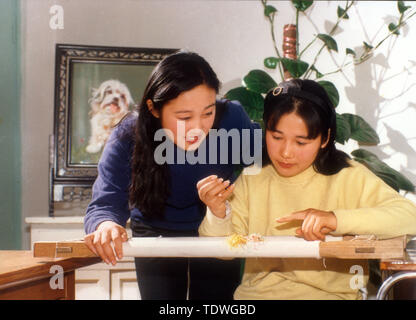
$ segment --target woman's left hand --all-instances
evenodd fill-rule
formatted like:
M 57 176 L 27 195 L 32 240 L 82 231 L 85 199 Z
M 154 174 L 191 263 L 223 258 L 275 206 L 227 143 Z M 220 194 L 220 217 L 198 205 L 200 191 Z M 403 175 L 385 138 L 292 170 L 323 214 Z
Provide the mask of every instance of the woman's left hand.
M 199 181 L 197 184 L 198 193 L 200 198 L 209 208 L 213 214 L 220 218 L 224 218 L 226 214 L 226 209 L 225 202 L 231 195 L 234 189 L 235 185 L 231 184 L 229 180 L 223 181 L 223 179 L 218 177 L 214 175 L 211 175 Z
M 337 220 L 335 214 L 331 211 L 325 211 L 314 209 L 309 209 L 301 211 L 295 212 L 288 216 L 281 217 L 275 220 L 280 223 L 293 221 L 296 220 L 303 220 L 302 226 L 295 231 L 297 235 L 301 236 L 307 240 L 325 240 L 325 235 L 331 232 L 336 230 L 337 224 Z

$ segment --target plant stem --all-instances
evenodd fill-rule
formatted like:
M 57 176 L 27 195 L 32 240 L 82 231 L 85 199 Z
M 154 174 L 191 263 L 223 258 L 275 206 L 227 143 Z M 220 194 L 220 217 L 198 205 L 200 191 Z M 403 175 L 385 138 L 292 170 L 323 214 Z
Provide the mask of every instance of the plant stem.
M 298 56 L 298 59 L 300 59 L 300 58 L 303 54 L 314 42 L 317 38 L 317 34 L 310 43 L 302 50 Z
M 310 75 L 312 71 L 312 68 L 315 64 L 318 58 L 322 51 L 325 47 L 325 43 L 320 49 L 315 57 L 315 58 L 313 62 L 308 68 L 304 75 L 304 79 L 308 79 L 308 78 Z
M 341 71 L 347 66 L 353 63 L 356 65 L 358 65 L 366 61 L 371 55 L 381 44 L 383 42 L 395 32 L 399 28 L 396 28 L 392 31 L 382 40 L 373 48 L 364 54 L 357 60 L 348 62 L 343 64 L 342 66 L 335 70 L 324 74 L 322 75 L 325 76 L 332 74 L 337 73 Z M 416 14 L 416 11 L 415 13 L 412 15 Z
M 350 2 L 352 3 L 348 5 L 348 1 L 347 0 L 347 5 L 346 9 L 344 13 L 341 17 L 338 18 L 337 22 L 334 26 L 329 33 L 331 36 L 334 33 L 340 22 L 345 15 L 346 13 L 350 8 L 354 2 L 355 1 Z M 310 47 L 317 38 L 317 34 L 312 41 L 303 49 L 299 56 L 300 59 L 300 57 L 306 50 L 306 49 Z
M 359 60 L 354 63 L 357 65 L 363 62 L 368 59 L 375 50 L 386 40 L 390 37 L 405 24 L 406 21 L 416 14 L 416 12 L 413 12 L 413 13 L 406 17 L 406 19 L 403 19 L 404 15 L 404 13 L 402 13 L 399 19 L 399 22 L 395 29 L 391 30 L 387 35 L 386 37 L 385 37 L 373 48 L 364 53 L 359 59 Z
M 342 65 L 342 66 L 335 70 L 324 74 L 323 75 L 322 77 L 332 74 L 337 73 L 341 71 L 347 66 L 353 63 L 351 62 L 353 61 L 350 61 L 346 63 Z
M 276 54 L 279 59 L 281 59 L 281 56 L 279 51 L 277 47 L 276 39 L 274 31 L 274 16 L 273 14 L 271 18 L 270 16 L 267 17 L 270 23 L 270 29 L 273 43 Z M 284 76 L 281 63 L 279 61 L 278 66 L 279 70 L 282 81 L 284 78 Z M 261 0 L 264 9 L 266 8 L 267 0 Z
M 402 13 L 399 19 L 398 26 L 397 24 L 396 28 L 391 31 L 390 32 L 387 36 L 378 43 L 374 48 L 375 49 L 377 49 L 385 40 L 391 36 L 408 20 L 413 16 L 416 14 L 416 12 L 414 12 L 409 16 L 405 18 L 407 19 L 403 20 L 403 18 L 404 14 Z
M 331 35 L 335 32 L 338 27 L 339 24 L 348 11 L 352 6 L 355 2 L 356 1 L 351 1 L 351 3 L 347 3 L 349 2 L 347 1 L 346 7 L 343 14 L 338 19 L 336 23 L 329 33 L 329 35 Z M 323 49 L 325 48 L 326 44 L 323 44 L 322 46 L 316 55 L 313 61 L 313 62 L 308 68 L 304 75 L 304 78 L 307 79 L 307 78 L 310 74 L 312 71 L 312 69 L 317 61 Z M 308 46 L 313 42 L 316 40 L 317 36 L 316 36 Z M 303 53 L 304 49 L 302 52 Z
M 395 31 L 399 30 L 405 23 L 407 21 L 413 16 L 416 15 L 416 11 L 407 16 L 404 20 L 404 13 L 401 14 L 398 24 L 395 29 L 391 30 L 386 37 L 383 38 L 375 47 L 368 51 L 364 54 L 357 60 L 355 61 L 351 61 L 342 65 L 342 66 L 335 70 L 324 74 L 322 75 L 325 76 L 336 73 L 341 71 L 347 66 L 353 63 L 354 62 L 355 65 L 358 65 L 366 61 L 377 48 L 386 40 L 393 35 Z

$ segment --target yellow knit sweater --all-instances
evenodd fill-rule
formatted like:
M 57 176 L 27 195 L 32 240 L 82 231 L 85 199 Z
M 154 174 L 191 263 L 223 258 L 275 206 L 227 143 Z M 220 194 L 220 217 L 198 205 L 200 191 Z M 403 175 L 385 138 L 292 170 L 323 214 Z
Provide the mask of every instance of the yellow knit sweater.
M 225 236 L 234 233 L 245 235 L 256 233 L 264 235 L 295 235 L 295 229 L 301 226 L 301 221 L 280 224 L 275 222 L 276 218 L 288 215 L 293 212 L 312 208 L 335 212 L 337 219 L 337 229 L 330 234 L 337 236 L 346 234 L 363 235 L 375 235 L 379 238 L 386 238 L 409 234 L 416 234 L 416 205 L 401 196 L 365 167 L 357 162 L 351 161 L 351 167 L 341 170 L 338 174 L 327 176 L 318 173 L 311 167 L 294 177 L 286 178 L 279 176 L 272 165 L 265 166 L 258 175 L 242 175 L 238 178 L 233 195 L 230 200 L 232 211 L 231 218 L 220 219 L 213 215 L 209 210 L 199 229 L 200 236 Z M 364 271 L 363 281 L 365 286 L 368 280 L 368 266 L 365 260 L 311 259 L 247 258 L 242 282 L 234 294 L 234 299 L 360 299 L 361 295 L 358 289 L 352 283 L 357 275 L 354 270 L 360 269 Z

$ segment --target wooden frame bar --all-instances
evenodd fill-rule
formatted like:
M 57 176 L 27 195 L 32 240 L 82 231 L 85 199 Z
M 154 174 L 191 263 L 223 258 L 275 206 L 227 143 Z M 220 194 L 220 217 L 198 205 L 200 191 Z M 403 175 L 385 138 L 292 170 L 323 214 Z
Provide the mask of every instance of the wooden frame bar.
M 124 256 L 137 257 L 282 257 L 328 258 L 351 259 L 403 259 L 405 250 L 406 236 L 383 240 L 375 240 L 350 237 L 339 238 L 327 237 L 330 241 L 307 241 L 301 238 L 290 236 L 269 236 L 264 238 L 262 242 L 248 243 L 238 248 L 231 248 L 227 242 L 227 237 L 149 238 L 133 238 L 122 244 Z M 71 257 L 95 257 L 94 253 L 88 249 L 84 241 L 68 241 L 54 242 L 48 241 L 46 242 L 35 242 L 34 247 L 34 257 L 66 258 Z

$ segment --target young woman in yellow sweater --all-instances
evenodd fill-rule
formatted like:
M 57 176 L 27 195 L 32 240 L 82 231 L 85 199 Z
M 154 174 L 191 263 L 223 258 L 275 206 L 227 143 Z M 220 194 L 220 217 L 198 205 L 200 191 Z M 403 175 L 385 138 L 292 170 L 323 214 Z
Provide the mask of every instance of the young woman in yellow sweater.
M 407 234 L 416 234 L 416 206 L 410 201 L 402 197 L 364 166 L 352 160 L 344 153 L 335 148 L 336 120 L 335 110 L 325 91 L 316 81 L 296 79 L 284 82 L 267 94 L 264 107 L 265 136 L 267 149 L 263 156 L 264 164 L 259 175 L 240 175 L 234 186 L 211 175 L 200 181 L 197 186 L 201 200 L 208 206 L 207 214 L 199 229 L 200 236 L 225 236 L 235 233 L 245 235 L 256 233 L 263 235 L 297 235 L 309 240 L 324 240 L 326 234 L 338 236 L 347 234 L 358 235 L 374 235 L 381 239 Z M 234 299 L 361 299 L 362 295 L 359 287 L 353 284 L 354 270 L 362 270 L 364 287 L 368 280 L 368 264 L 364 260 L 312 259 L 247 258 L 242 282 L 234 294 Z M 228 200 L 231 208 L 231 214 L 227 214 Z

